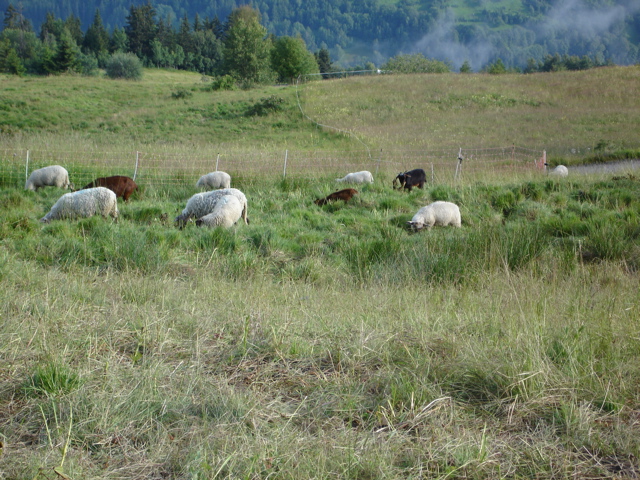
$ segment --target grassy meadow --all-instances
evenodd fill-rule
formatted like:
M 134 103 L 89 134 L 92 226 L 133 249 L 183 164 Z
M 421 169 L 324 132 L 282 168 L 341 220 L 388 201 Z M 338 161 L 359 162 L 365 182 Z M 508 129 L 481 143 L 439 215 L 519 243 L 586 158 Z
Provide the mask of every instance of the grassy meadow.
M 64 191 L 52 188 L 31 192 L 5 182 L 0 189 L 0 479 L 301 479 L 504 479 L 637 478 L 640 471 L 640 184 L 637 172 L 548 178 L 539 173 L 504 173 L 429 184 L 410 193 L 391 190 L 392 175 L 381 173 L 372 185 L 360 186 L 353 201 L 317 207 L 312 201 L 336 190 L 335 177 L 317 174 L 304 178 L 244 175 L 232 181 L 248 198 L 250 224 L 227 229 L 175 228 L 173 220 L 196 189 L 190 184 L 163 187 L 144 185 L 128 203 L 120 202 L 118 223 L 98 217 L 41 224 L 39 220 Z M 293 87 L 271 87 L 258 91 L 210 92 L 200 78 L 172 72 L 148 72 L 141 83 L 130 84 L 96 79 L 96 100 L 60 99 L 57 126 L 3 127 L 3 148 L 92 148 L 149 146 L 177 151 L 188 146 L 205 152 L 223 143 L 234 149 L 276 147 L 357 149 L 351 137 L 317 129 L 300 119 Z M 49 79 L 9 79 L 0 93 L 0 101 L 22 106 L 24 124 L 36 119 L 36 107 L 64 94 L 62 76 Z M 434 200 L 451 200 L 461 207 L 463 226 L 411 233 L 404 226 L 418 209 Z M 486 119 L 508 113 L 526 135 L 543 135 L 555 112 L 549 100 L 536 107 L 467 107 Z M 286 98 L 284 110 L 263 116 L 191 117 L 187 112 L 209 99 L 242 111 L 276 92 Z M 567 91 L 577 86 L 561 76 L 472 76 L 494 88 L 525 81 L 520 98 L 539 98 L 542 94 L 524 93 L 554 82 Z M 369 114 L 359 112 L 362 139 L 385 142 L 374 119 L 386 115 L 389 130 L 403 117 L 371 96 Z M 328 81 L 305 85 L 300 99 L 326 121 L 320 101 Z M 625 137 L 610 137 L 611 110 L 590 136 L 633 148 L 631 125 Z M 637 78 L 638 69 L 613 69 L 613 85 Z M 488 122 L 485 136 L 501 145 L 504 125 Z M 460 129 L 468 125 L 455 106 L 441 110 Z M 403 90 L 405 80 L 441 82 L 439 77 L 398 77 L 394 90 Z M 381 75 L 359 89 L 375 88 L 394 77 Z M 365 79 L 355 78 L 333 84 L 348 89 Z M 65 128 L 74 114 L 87 128 Z M 86 80 L 66 77 L 69 92 Z M 584 122 L 594 124 L 592 105 L 583 112 Z M 635 115 L 620 99 L 620 116 Z M 472 82 L 471 77 L 451 76 L 449 82 Z M 113 122 L 111 131 L 98 128 L 100 122 Z M 529 124 L 528 108 L 541 122 Z M 470 130 L 471 144 L 482 138 Z
M 338 80 L 309 82 L 300 86 L 269 86 L 251 90 L 213 91 L 213 80 L 194 73 L 146 69 L 141 82 L 114 81 L 104 77 L 69 77 L 23 78 L 0 75 L 0 148 L 21 148 L 75 151 L 150 150 L 173 153 L 186 150 L 212 156 L 224 151 L 344 150 L 382 150 L 392 158 L 395 151 L 414 150 L 432 152 L 444 149 L 507 147 L 513 145 L 550 152 L 550 156 L 567 163 L 594 156 L 594 149 L 600 145 L 600 154 L 622 149 L 639 149 L 637 126 L 640 122 L 640 66 L 599 68 L 584 71 L 547 74 L 464 75 L 456 74 L 355 76 Z M 271 99 L 275 99 L 274 110 L 255 111 Z M 314 122 L 331 127 L 320 129 Z

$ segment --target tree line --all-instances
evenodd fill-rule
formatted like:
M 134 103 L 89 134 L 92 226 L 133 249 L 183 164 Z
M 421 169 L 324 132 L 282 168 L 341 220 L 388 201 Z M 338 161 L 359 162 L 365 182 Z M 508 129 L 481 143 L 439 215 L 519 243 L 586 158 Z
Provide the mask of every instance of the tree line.
M 39 32 L 34 31 L 31 22 L 11 4 L 4 13 L 3 29 L 0 33 L 0 72 L 21 75 L 28 73 L 44 75 L 73 72 L 91 75 L 101 68 L 119 67 L 120 76 L 135 78 L 140 74 L 141 66 L 183 69 L 220 77 L 228 76 L 233 81 L 247 84 L 266 83 L 276 81 L 291 81 L 300 75 L 331 71 L 332 63 L 326 48 L 311 54 L 302 38 L 287 36 L 277 37 L 270 35 L 262 24 L 259 12 L 250 6 L 244 6 L 234 9 L 223 23 L 217 16 L 200 18 L 197 14 L 192 23 L 185 15 L 177 29 L 157 15 L 157 10 L 149 3 L 137 6 L 131 5 L 124 27 L 108 31 L 102 20 L 100 10 L 96 9 L 92 23 L 84 32 L 78 17 L 71 15 L 63 20 L 48 12 Z

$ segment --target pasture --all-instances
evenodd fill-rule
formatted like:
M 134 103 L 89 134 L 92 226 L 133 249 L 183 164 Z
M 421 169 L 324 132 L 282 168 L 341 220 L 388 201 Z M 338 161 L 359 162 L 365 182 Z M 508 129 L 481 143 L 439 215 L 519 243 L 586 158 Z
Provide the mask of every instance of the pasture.
M 378 178 L 347 203 L 339 201 L 318 208 L 313 201 L 338 188 L 333 179 L 239 179 L 231 184 L 248 195 L 250 224 L 223 230 L 201 229 L 192 224 L 179 231 L 172 222 L 196 188 L 142 189 L 126 204 L 119 201 L 119 223 L 97 217 L 41 225 L 38 220 L 64 191 L 52 188 L 33 193 L 6 187 L 1 193 L 0 306 L 0 373 L 0 473 L 7 479 L 55 478 L 57 471 L 72 478 L 515 478 L 633 477 L 638 468 L 639 281 L 640 189 L 637 177 L 630 174 L 555 180 L 544 177 L 430 185 L 409 193 L 391 190 L 392 176 Z M 436 199 L 460 204 L 463 224 L 461 229 L 443 227 L 412 234 L 404 226 L 419 207 Z
M 283 111 L 252 119 L 241 113 L 276 90 L 211 92 L 194 76 L 159 71 L 132 85 L 82 78 L 7 79 L 0 105 L 18 127 L 1 123 L 0 152 L 38 151 L 31 163 L 69 160 L 71 181 L 81 185 L 98 176 L 132 172 L 109 170 L 109 151 L 153 149 L 161 158 L 177 158 L 144 180 L 127 203 L 118 200 L 119 222 L 97 217 L 43 224 L 38 222 L 65 191 L 52 187 L 33 192 L 23 190 L 25 169 L 10 167 L 0 186 L 0 477 L 13 480 L 75 479 L 415 479 L 636 478 L 640 472 L 640 183 L 637 170 L 552 178 L 535 169 L 465 169 L 463 175 L 430 175 L 424 155 L 378 170 L 373 184 L 355 185 L 358 195 L 319 206 L 314 202 L 348 185 L 334 181 L 363 147 L 352 136 L 328 132 L 301 121 L 292 87 L 277 87 L 287 106 Z M 315 82 L 305 86 L 302 103 L 343 128 L 347 119 L 371 148 L 452 149 L 455 155 L 461 145 L 448 134 L 467 131 L 468 146 L 512 145 L 524 131 L 536 148 L 561 144 L 563 127 L 582 120 L 564 132 L 581 147 L 599 142 L 631 148 L 635 98 L 612 92 L 591 95 L 608 70 L 611 85 L 638 88 L 636 67 L 544 76 L 413 76 L 398 78 L 393 90 L 422 89 L 427 106 L 443 115 L 426 117 L 399 96 L 396 104 L 349 79 L 343 83 Z M 345 155 L 331 159 L 327 167 L 295 172 L 283 178 L 282 169 L 233 171 L 231 186 L 246 193 L 250 223 L 226 229 L 176 228 L 173 221 L 196 189 L 199 171 L 187 161 L 190 155 L 214 160 L 222 144 L 239 159 L 249 150 L 258 166 L 263 151 L 304 150 L 311 159 L 328 147 Z M 406 224 L 418 209 L 438 199 L 458 204 L 463 224 L 411 233 Z M 392 190 L 395 172 L 416 166 L 427 169 L 427 184 L 410 192 Z M 436 91 L 441 82 L 457 82 L 459 96 Z M 609 105 L 597 121 L 597 102 L 619 106 L 619 115 Z M 37 124 L 38 111 L 47 110 L 47 120 Z M 371 165 L 354 160 L 357 171 Z M 553 120 L 560 112 L 572 121 Z M 331 96 L 320 90 L 334 85 Z M 193 95 L 172 96 L 183 89 Z M 335 99 L 333 114 L 325 106 Z M 360 93 L 359 106 L 349 104 Z

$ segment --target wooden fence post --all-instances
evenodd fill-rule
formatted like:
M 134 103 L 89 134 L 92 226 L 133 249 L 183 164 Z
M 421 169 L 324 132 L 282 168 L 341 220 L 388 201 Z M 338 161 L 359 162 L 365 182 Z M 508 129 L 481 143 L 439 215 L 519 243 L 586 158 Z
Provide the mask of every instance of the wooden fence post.
M 136 151 L 136 159 L 134 172 L 133 179 L 135 181 L 137 175 L 139 164 L 139 151 Z
M 30 152 L 28 149 L 26 152 L 26 157 L 25 176 L 25 184 L 28 179 L 29 160 Z
M 287 159 L 288 157 L 288 150 L 286 150 L 285 153 L 284 165 L 283 174 L 283 178 L 286 178 Z

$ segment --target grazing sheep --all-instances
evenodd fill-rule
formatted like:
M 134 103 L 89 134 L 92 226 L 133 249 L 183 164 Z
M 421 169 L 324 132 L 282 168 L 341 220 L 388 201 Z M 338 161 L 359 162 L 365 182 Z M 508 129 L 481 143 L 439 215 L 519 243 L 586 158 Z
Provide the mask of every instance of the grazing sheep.
M 35 191 L 42 187 L 49 186 L 53 186 L 64 189 L 69 188 L 73 190 L 73 186 L 69 181 L 69 176 L 66 169 L 59 165 L 54 165 L 41 168 L 33 171 L 26 182 L 25 189 Z
M 314 203 L 319 206 L 324 205 L 332 201 L 341 200 L 345 202 L 349 201 L 354 195 L 358 194 L 357 190 L 350 188 L 334 192 L 327 196 L 327 197 L 315 200 Z
M 374 183 L 373 175 L 368 171 L 361 171 L 359 172 L 349 173 L 344 177 L 340 179 L 336 179 L 337 182 L 352 183 L 362 184 L 367 183 Z
M 129 177 L 116 175 L 117 176 L 101 177 L 96 179 L 82 188 L 86 189 L 98 187 L 104 187 L 113 191 L 117 197 L 122 197 L 124 201 L 128 201 L 131 194 L 136 190 L 137 186 L 134 180 Z
M 213 212 L 216 205 L 220 198 L 226 195 L 231 195 L 237 197 L 243 207 L 242 214 L 244 220 L 248 225 L 247 210 L 247 201 L 246 197 L 241 191 L 234 188 L 227 188 L 223 189 L 215 190 L 195 194 L 188 200 L 185 209 L 175 219 L 176 224 L 182 229 L 190 219 L 199 219 Z
M 555 169 L 549 170 L 549 165 L 545 162 L 544 164 L 546 172 L 549 175 L 561 177 L 567 177 L 568 175 L 568 169 L 567 167 L 563 165 L 559 165 L 554 168 Z
M 196 183 L 196 187 L 202 187 L 210 189 L 215 189 L 230 188 L 231 183 L 231 179 L 230 175 L 225 172 L 221 171 L 215 171 L 202 176 Z
M 239 220 L 242 214 L 243 207 L 240 201 L 236 196 L 230 195 L 222 195 L 215 205 L 214 209 L 211 213 L 196 220 L 196 226 L 218 227 L 230 228 Z
M 434 225 L 443 226 L 451 225 L 457 227 L 461 227 L 461 217 L 459 207 L 453 203 L 442 201 L 436 201 L 418 210 L 411 221 L 407 222 L 410 227 L 414 230 L 420 230 L 424 228 L 430 228 Z
M 396 177 L 393 182 L 393 189 L 400 189 L 404 188 L 411 192 L 413 187 L 417 187 L 423 189 L 424 185 L 426 181 L 426 174 L 424 170 L 420 168 L 419 168 L 399 173 Z
M 111 216 L 117 221 L 118 216 L 117 201 L 116 193 L 104 187 L 97 187 L 65 194 L 55 203 L 49 212 L 40 221 L 43 223 L 48 223 L 52 220 L 84 218 L 99 214 L 104 217 Z

